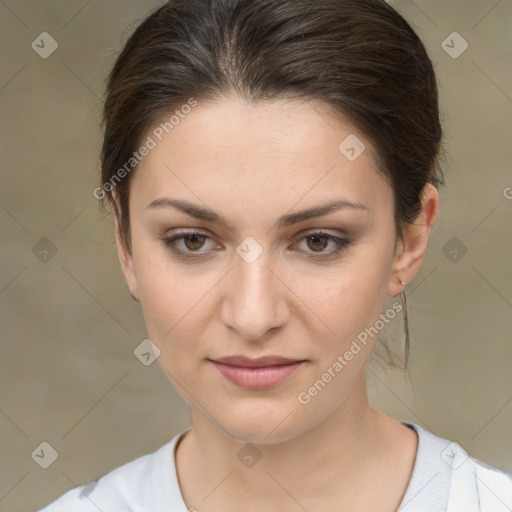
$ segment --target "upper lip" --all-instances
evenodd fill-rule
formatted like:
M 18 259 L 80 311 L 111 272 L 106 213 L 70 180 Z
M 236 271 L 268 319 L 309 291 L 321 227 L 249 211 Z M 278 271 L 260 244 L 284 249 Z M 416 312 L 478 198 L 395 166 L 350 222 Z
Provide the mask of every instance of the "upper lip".
M 265 367 L 282 364 L 291 364 L 301 362 L 304 360 L 291 359 L 275 355 L 264 356 L 257 358 L 251 358 L 241 355 L 236 355 L 230 356 L 212 360 L 212 361 L 239 367 Z

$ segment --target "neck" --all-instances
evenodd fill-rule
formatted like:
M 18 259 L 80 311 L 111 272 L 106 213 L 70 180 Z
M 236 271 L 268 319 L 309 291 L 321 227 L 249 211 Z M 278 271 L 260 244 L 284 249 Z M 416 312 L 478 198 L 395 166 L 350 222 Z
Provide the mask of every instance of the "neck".
M 187 485 L 180 484 L 187 506 L 202 510 L 249 510 L 248 505 L 269 506 L 264 510 L 279 510 L 279 506 L 290 506 L 294 499 L 308 509 L 306 503 L 315 504 L 314 508 L 318 509 L 319 496 L 327 497 L 329 490 L 336 495 L 352 495 L 364 486 L 363 482 L 379 481 L 379 474 L 383 465 L 389 463 L 390 447 L 401 424 L 370 407 L 368 403 L 364 374 L 354 384 L 345 401 L 332 413 L 320 422 L 283 442 L 264 444 L 252 444 L 247 454 L 252 455 L 261 454 L 261 458 L 253 465 L 244 464 L 236 455 L 246 443 L 232 438 L 191 408 L 192 430 L 183 438 L 177 457 L 178 472 Z

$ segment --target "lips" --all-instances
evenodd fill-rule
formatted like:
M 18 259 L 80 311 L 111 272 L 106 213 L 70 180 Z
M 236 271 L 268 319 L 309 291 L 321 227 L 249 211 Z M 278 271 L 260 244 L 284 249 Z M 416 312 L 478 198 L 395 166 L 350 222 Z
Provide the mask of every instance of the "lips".
M 252 368 L 259 368 L 287 364 L 294 364 L 304 360 L 291 359 L 279 356 L 269 355 L 271 356 L 264 356 L 257 358 L 250 358 L 240 355 L 218 358 L 213 361 L 237 367 Z
M 302 366 L 305 361 L 286 358 L 279 356 L 265 356 L 254 359 L 239 355 L 221 358 L 214 360 L 210 360 L 222 375 L 230 382 L 240 387 L 251 390 L 261 390 L 273 387 L 280 383 L 286 379 Z

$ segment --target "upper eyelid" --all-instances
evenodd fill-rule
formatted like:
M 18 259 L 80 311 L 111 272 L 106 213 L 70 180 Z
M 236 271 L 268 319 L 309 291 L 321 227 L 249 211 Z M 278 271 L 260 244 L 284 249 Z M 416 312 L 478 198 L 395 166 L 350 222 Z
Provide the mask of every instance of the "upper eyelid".
M 323 235 L 338 247 L 340 247 L 340 243 L 343 243 L 343 247 L 347 246 L 352 243 L 350 238 L 344 234 L 341 235 L 329 233 L 324 229 L 318 228 L 316 229 L 302 231 L 293 237 L 292 242 L 294 244 L 301 241 L 310 236 L 317 235 Z M 174 245 L 177 241 L 182 240 L 188 236 L 194 235 L 203 236 L 216 243 L 215 238 L 204 232 L 199 229 L 192 229 L 194 228 L 183 231 L 179 231 L 161 238 L 165 244 L 170 239 Z M 203 248 L 196 251 L 185 250 L 174 247 L 180 253 L 186 254 L 192 257 L 208 253 L 209 249 L 203 250 Z M 331 253 L 335 253 L 336 249 L 332 251 L 325 251 L 325 254 Z
M 182 237 L 193 235 L 205 236 L 211 240 L 215 241 L 215 237 L 209 233 L 198 228 L 191 228 L 178 231 L 168 234 L 164 235 L 163 239 L 169 239 L 174 238 L 178 239 Z M 338 238 L 348 238 L 348 235 L 345 233 L 332 233 L 328 232 L 326 228 L 320 228 L 314 229 L 307 229 L 303 230 L 294 236 L 292 240 L 294 241 L 298 239 L 301 239 L 307 236 L 318 234 L 322 234 L 328 236 L 332 236 Z

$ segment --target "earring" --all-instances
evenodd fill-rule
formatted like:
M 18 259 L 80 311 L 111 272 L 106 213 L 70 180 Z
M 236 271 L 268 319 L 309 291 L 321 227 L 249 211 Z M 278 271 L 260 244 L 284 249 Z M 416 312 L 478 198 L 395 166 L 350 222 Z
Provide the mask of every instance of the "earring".
M 409 330 L 408 319 L 407 304 L 405 292 L 401 291 L 399 295 L 403 304 L 403 316 L 404 322 L 405 344 L 405 356 L 404 365 L 403 369 L 406 369 L 408 363 L 409 357 L 410 346 L 409 337 Z M 399 282 L 404 285 L 406 284 L 401 281 Z
M 405 286 L 407 284 L 401 280 L 399 280 L 401 286 Z

